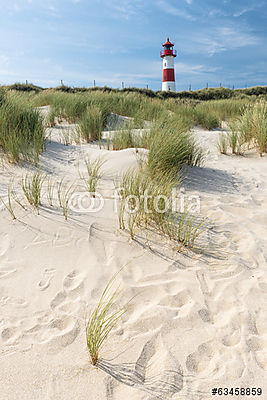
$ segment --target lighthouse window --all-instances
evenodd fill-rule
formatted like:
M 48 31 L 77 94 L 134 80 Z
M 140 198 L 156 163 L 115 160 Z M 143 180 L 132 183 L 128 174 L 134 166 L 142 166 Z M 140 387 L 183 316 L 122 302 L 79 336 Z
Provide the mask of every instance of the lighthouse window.
M 167 64 L 165 60 L 164 65 L 165 68 Z

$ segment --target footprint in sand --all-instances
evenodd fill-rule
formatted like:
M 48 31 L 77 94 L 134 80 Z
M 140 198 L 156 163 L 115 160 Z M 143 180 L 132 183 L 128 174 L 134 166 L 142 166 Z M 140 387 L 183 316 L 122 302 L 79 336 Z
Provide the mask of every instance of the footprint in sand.
M 1 333 L 1 338 L 4 343 L 8 343 L 9 344 L 13 343 L 18 339 L 19 335 L 19 331 L 17 327 L 13 326 L 9 326 L 4 328 Z
M 64 348 L 68 346 L 73 343 L 79 334 L 80 330 L 80 326 L 78 320 L 71 316 L 63 316 L 65 317 L 57 318 L 53 319 L 48 325 L 46 329 L 41 338 L 40 344 L 48 345 L 48 350 L 53 353 L 61 351 Z
M 67 275 L 63 282 L 63 287 L 66 292 L 74 292 L 82 290 L 84 286 L 84 276 L 77 271 L 75 270 L 73 271 Z
M 213 346 L 210 343 L 206 342 L 208 343 L 203 343 L 199 345 L 196 351 L 188 355 L 187 359 L 186 360 L 186 366 L 188 370 L 192 373 L 200 373 L 206 369 L 208 367 L 211 360 L 214 357 L 215 353 Z
M 15 298 L 7 296 L 5 296 L 0 298 L 0 304 L 3 305 L 13 305 L 19 307 L 24 308 L 28 306 L 28 302 L 23 299 L 19 298 Z
M 0 279 L 5 278 L 14 273 L 18 270 L 7 267 L 2 267 L 4 268 L 0 268 Z
M 54 309 L 60 306 L 66 299 L 66 297 L 67 297 L 65 293 L 61 291 L 57 293 L 53 300 L 52 300 L 50 305 L 52 309 Z
M 80 295 L 84 288 L 84 276 L 77 271 L 78 270 L 74 270 L 68 274 L 63 281 L 63 290 L 57 293 L 53 299 L 50 305 L 52 309 L 58 309 L 64 312 L 70 313 L 75 312 L 79 308 L 79 304 L 76 303 L 80 299 Z
M 10 241 L 10 240 L 7 234 L 2 234 L 0 237 L 0 257 L 4 256 L 6 253 L 11 244 Z
M 241 338 L 241 332 L 240 328 L 236 329 L 232 329 L 231 333 L 226 335 L 222 338 L 222 343 L 225 345 L 223 346 L 231 347 L 236 345 L 240 342 Z
M 47 289 L 50 285 L 50 283 L 55 274 L 56 270 L 54 269 L 45 269 L 43 273 L 43 276 L 41 280 L 39 281 L 38 286 L 41 291 L 43 291 Z

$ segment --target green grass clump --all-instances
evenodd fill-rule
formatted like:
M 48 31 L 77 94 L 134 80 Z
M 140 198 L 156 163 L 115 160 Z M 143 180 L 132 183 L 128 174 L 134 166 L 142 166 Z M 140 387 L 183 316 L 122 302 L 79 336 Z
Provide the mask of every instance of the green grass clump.
M 136 147 L 135 144 L 135 138 L 130 128 L 128 129 L 123 129 L 115 133 L 112 138 L 112 149 L 115 150 L 120 150 L 128 148 L 132 148 Z
M 51 207 L 53 206 L 54 192 L 56 186 L 56 182 L 51 179 L 53 178 L 49 177 L 47 181 L 47 198 L 48 202 Z
M 87 102 L 85 97 L 66 93 L 55 92 L 51 95 L 49 104 L 51 105 L 51 112 L 60 120 L 58 121 L 65 120 L 71 123 L 75 123 L 79 121 L 87 108 Z
M 207 110 L 204 104 L 199 104 L 201 105 L 197 105 L 193 111 L 194 119 L 194 121 L 196 125 L 200 125 L 204 128 L 209 130 L 220 126 L 220 121 L 216 113 L 216 112 Z
M 13 183 L 14 182 L 10 181 L 8 186 L 7 201 L 6 203 L 0 196 L 0 198 L 3 204 L 10 214 L 13 220 L 16 220 L 16 216 L 14 211 L 13 202 Z
M 45 180 L 45 176 L 39 171 L 37 171 L 31 176 L 27 175 L 22 178 L 21 182 L 21 186 L 24 194 L 28 202 L 37 212 L 39 215 L 39 207 L 41 203 L 41 192 L 44 180 Z
M 64 177 L 59 183 L 57 189 L 58 200 L 59 202 L 60 208 L 62 208 L 62 212 L 65 220 L 66 222 L 68 219 L 69 211 L 70 201 L 76 189 L 76 187 L 74 183 L 69 184 L 69 185 L 64 183 Z
M 204 157 L 203 151 L 197 146 L 192 136 L 188 130 L 188 126 L 180 119 L 174 117 L 167 120 L 163 119 L 155 122 L 151 131 L 151 143 L 148 158 L 148 166 L 151 174 L 158 175 L 165 174 L 169 176 L 175 176 L 184 164 L 193 165 L 201 165 Z
M 127 311 L 131 300 L 123 306 L 119 305 L 118 304 L 121 292 L 118 288 L 114 290 L 112 288 L 114 282 L 117 275 L 116 273 L 107 284 L 96 306 L 89 315 L 86 326 L 86 340 L 92 366 L 97 366 L 100 356 L 100 351 L 106 341 L 109 337 L 113 329 L 117 326 L 119 321 Z
M 219 137 L 218 145 L 218 149 L 221 154 L 225 154 L 225 155 L 227 154 L 228 142 L 228 137 L 225 133 L 221 133 Z
M 238 121 L 238 125 L 239 129 L 244 141 L 248 142 L 249 144 L 252 142 L 255 144 L 257 149 L 260 156 L 267 152 L 267 102 L 263 101 L 259 101 L 253 105 L 249 105 L 246 107 L 244 112 Z
M 42 119 L 38 111 L 35 110 L 21 101 L 20 97 L 12 95 L 1 99 L 0 114 L 0 148 L 6 155 L 9 161 L 16 163 L 22 160 L 32 161 L 37 165 L 39 161 L 39 154 L 44 151 L 45 145 L 45 137 L 43 123 Z
M 151 178 L 149 172 L 145 166 L 139 170 L 126 172 L 121 179 L 119 191 L 121 200 L 118 216 L 120 229 L 128 229 L 131 239 L 134 239 L 137 229 L 151 229 L 158 233 L 167 237 L 178 245 L 179 249 L 185 247 L 192 249 L 197 249 L 196 241 L 208 228 L 206 219 L 190 214 L 190 210 L 174 210 L 172 202 L 173 190 L 179 186 L 179 181 L 173 179 L 164 175 Z
M 145 148 L 149 149 L 151 140 L 150 130 L 134 131 L 133 126 L 129 125 L 129 126 L 120 130 L 115 133 L 114 134 L 112 138 L 112 149 L 115 150 L 121 150 L 129 148 Z
M 83 115 L 79 124 L 80 124 L 81 135 L 84 140 L 88 143 L 92 141 L 101 140 L 101 133 L 104 127 L 104 118 L 102 113 L 101 110 L 96 107 L 94 107 L 87 109 L 87 110 Z
M 105 162 L 105 160 L 98 158 L 94 160 L 90 160 L 88 156 L 85 160 L 86 170 L 86 174 L 84 174 L 80 172 L 80 177 L 84 183 L 89 193 L 95 193 L 98 185 L 99 181 L 103 175 L 103 173 L 101 169 Z
M 243 154 L 245 149 L 256 148 L 260 156 L 267 152 L 267 105 L 266 101 L 262 101 L 252 104 L 248 104 L 244 107 L 241 115 L 237 118 L 233 119 L 230 123 L 230 130 L 228 134 L 228 144 L 232 150 L 232 154 Z
M 166 234 L 169 238 L 175 242 L 179 243 L 179 248 L 187 247 L 192 250 L 202 250 L 196 244 L 197 239 L 208 229 L 208 224 L 206 218 L 199 218 L 198 216 L 190 214 L 190 210 L 187 210 L 183 212 L 170 212 L 166 215 L 163 216 L 162 225 L 161 231 Z

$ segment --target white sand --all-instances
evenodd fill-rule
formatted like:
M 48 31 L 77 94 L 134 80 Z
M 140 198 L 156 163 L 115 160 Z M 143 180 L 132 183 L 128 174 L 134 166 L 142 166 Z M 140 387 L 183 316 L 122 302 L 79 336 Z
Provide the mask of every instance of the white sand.
M 196 129 L 194 133 L 204 148 L 209 149 L 205 168 L 188 168 L 188 177 L 184 183 L 186 194 L 200 194 L 202 213 L 215 222 L 214 238 L 223 246 L 224 259 L 176 253 L 164 242 L 150 243 L 153 251 L 143 246 L 144 239 L 140 234 L 139 243 L 129 241 L 128 236 L 119 232 L 111 198 L 114 178 L 129 167 L 136 165 L 136 152 L 132 149 L 116 152 L 101 151 L 95 146 L 64 146 L 59 139 L 60 128 L 53 128 L 52 140 L 41 160 L 41 166 L 59 180 L 64 175 L 69 182 L 78 179 L 78 168 L 86 154 L 94 157 L 103 153 L 107 160 L 100 190 L 106 197 L 104 210 L 95 214 L 72 214 L 66 223 L 59 210 L 43 206 L 38 216 L 28 208 L 27 212 L 16 206 L 17 221 L 12 221 L 3 206 L 0 211 L 0 372 L 0 400 L 60 400 L 191 399 L 211 399 L 211 387 L 262 387 L 267 392 L 265 377 L 267 367 L 266 278 L 267 252 L 267 157 L 260 158 L 254 153 L 241 157 L 219 155 L 216 146 L 219 132 Z M 118 269 L 127 264 L 118 279 L 126 292 L 125 299 L 138 294 L 131 309 L 102 351 L 101 369 L 92 368 L 89 362 L 85 338 L 85 316 L 89 306 L 97 301 L 105 284 Z M 0 194 L 5 195 L 10 177 L 18 178 L 27 172 L 27 168 L 1 165 Z

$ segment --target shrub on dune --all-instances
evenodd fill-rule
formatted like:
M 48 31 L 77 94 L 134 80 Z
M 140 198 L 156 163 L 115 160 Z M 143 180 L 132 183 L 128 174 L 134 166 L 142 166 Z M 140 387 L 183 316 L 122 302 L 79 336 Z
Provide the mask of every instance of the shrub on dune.
M 151 133 L 151 143 L 148 158 L 148 167 L 152 175 L 163 174 L 175 176 L 184 164 L 193 165 L 201 165 L 204 155 L 201 149 L 197 146 L 188 129 L 187 125 L 182 121 L 174 117 L 167 120 L 160 120 L 154 123 Z

